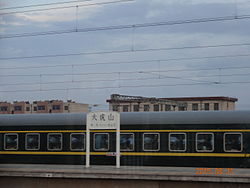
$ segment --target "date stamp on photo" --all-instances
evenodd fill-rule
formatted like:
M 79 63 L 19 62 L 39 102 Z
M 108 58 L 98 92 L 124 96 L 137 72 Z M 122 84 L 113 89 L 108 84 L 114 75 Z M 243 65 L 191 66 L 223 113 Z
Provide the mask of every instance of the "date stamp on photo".
M 234 168 L 196 168 L 196 170 L 195 174 L 198 175 L 232 175 L 234 174 L 233 169 Z

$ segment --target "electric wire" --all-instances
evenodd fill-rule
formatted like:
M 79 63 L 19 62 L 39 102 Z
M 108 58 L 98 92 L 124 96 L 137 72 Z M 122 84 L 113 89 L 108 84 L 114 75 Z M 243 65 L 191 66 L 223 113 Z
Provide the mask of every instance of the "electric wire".
M 184 20 L 170 21 L 160 22 L 144 23 L 125 25 L 119 25 L 107 26 L 88 28 L 80 28 L 76 30 L 77 29 L 62 30 L 58 30 L 48 31 L 38 32 L 22 33 L 10 34 L 0 35 L 0 39 L 14 38 L 21 37 L 31 37 L 38 36 L 51 35 L 66 34 L 80 32 L 94 32 L 99 31 L 114 30 L 118 30 L 136 28 L 154 27 L 159 26 L 163 26 L 176 25 L 185 24 L 204 23 L 208 22 L 229 21 L 236 20 L 249 19 L 250 15 L 240 15 L 236 17 L 234 16 L 228 16 L 220 17 L 204 18 L 194 19 Z
M 1 74 L 0 77 L 42 77 L 40 76 L 45 77 L 45 76 L 50 77 L 71 76 L 80 76 L 85 75 L 83 76 L 96 75 L 105 75 L 124 74 L 143 74 L 162 73 L 167 73 L 177 71 L 177 72 L 186 71 L 184 72 L 193 71 L 191 72 L 196 71 L 218 70 L 229 69 L 250 69 L 250 66 L 243 66 L 241 67 L 223 67 L 209 68 L 191 69 L 179 69 L 161 70 L 152 70 L 128 71 L 122 71 L 104 72 L 94 72 L 76 73 L 49 73 L 31 74 Z
M 161 87 L 180 86 L 185 86 L 210 85 L 218 85 L 237 84 L 249 84 L 250 82 L 250 81 L 236 81 L 232 82 L 219 82 L 203 83 L 205 82 L 199 83 L 191 83 L 169 84 L 159 84 L 141 85 L 127 85 L 111 86 L 93 87 L 83 87 L 65 88 L 61 88 L 45 89 L 39 88 L 41 89 L 30 89 L 12 90 L 5 90 L 0 91 L 2 93 L 22 92 L 40 92 L 55 91 L 59 91 L 78 90 L 90 90 L 111 89 L 130 88 L 140 88 L 157 87 Z
M 111 1 L 95 3 L 84 4 L 74 5 L 59 7 L 53 7 L 40 9 L 36 9 L 28 10 L 18 11 L 8 12 L 0 13 L 0 16 L 12 14 L 24 13 L 33 12 L 38 12 L 52 10 L 67 9 L 79 7 L 94 6 L 101 5 L 105 5 L 119 3 L 128 2 L 135 1 L 133 0 L 119 0 L 115 1 Z
M 72 56 L 91 55 L 96 55 L 115 54 L 119 54 L 135 52 L 144 52 L 163 51 L 176 50 L 195 49 L 215 48 L 224 47 L 229 47 L 246 46 L 250 46 L 250 43 L 234 43 L 232 44 L 226 44 L 208 45 L 188 46 L 177 47 L 161 48 L 156 48 L 140 49 L 130 50 L 132 49 L 122 50 L 102 51 L 84 52 L 74 53 L 54 54 L 40 55 L 30 56 L 26 56 L 6 57 L 1 57 L 0 60 L 6 60 L 23 59 L 27 59 L 44 58 L 48 58 L 65 57 Z
M 16 9 L 27 8 L 34 7 L 49 6 L 54 5 L 67 4 L 74 3 L 85 2 L 94 1 L 92 0 L 73 0 L 75 1 L 71 1 L 57 2 L 51 3 L 31 5 L 18 6 L 14 7 L 10 7 L 0 8 L 0 11 L 5 10 Z
M 213 56 L 195 57 L 188 57 L 178 58 L 160 59 L 142 60 L 124 61 L 114 61 L 102 63 L 100 62 L 93 63 L 89 63 L 67 64 L 61 64 L 51 65 L 33 66 L 23 66 L 17 67 L 19 66 L 7 67 L 1 67 L 2 70 L 24 69 L 34 69 L 51 68 L 66 67 L 87 66 L 106 65 L 115 65 L 126 64 L 145 63 L 150 63 L 159 62 L 161 63 L 171 61 L 175 61 L 192 60 L 211 59 L 221 58 L 225 58 L 244 57 L 249 57 L 250 55 L 250 54 L 237 54 L 233 55 L 227 55 Z

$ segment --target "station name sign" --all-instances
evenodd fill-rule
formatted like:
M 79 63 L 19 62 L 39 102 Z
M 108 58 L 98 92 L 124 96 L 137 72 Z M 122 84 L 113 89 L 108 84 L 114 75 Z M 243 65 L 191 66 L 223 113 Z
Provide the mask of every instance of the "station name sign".
M 87 118 L 87 124 L 89 129 L 117 129 L 117 127 L 120 123 L 120 119 L 119 114 L 118 112 L 109 112 L 105 111 L 107 112 L 92 112 L 88 113 Z

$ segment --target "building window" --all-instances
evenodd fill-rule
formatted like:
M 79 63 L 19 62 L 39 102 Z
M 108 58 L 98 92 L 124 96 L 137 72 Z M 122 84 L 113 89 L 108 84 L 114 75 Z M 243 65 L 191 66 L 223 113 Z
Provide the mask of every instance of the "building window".
M 208 111 L 209 109 L 209 103 L 205 103 L 204 106 L 204 110 Z
M 144 133 L 143 136 L 143 150 L 146 151 L 158 151 L 160 147 L 159 148 L 160 141 L 160 137 L 159 133 Z
M 37 107 L 34 107 L 34 111 L 37 111 Z
M 30 107 L 26 107 L 26 111 L 30 111 Z
M 113 105 L 113 111 L 118 111 L 118 107 L 120 106 L 116 105 Z
M 186 111 L 186 107 L 184 106 L 179 106 L 178 109 L 178 111 Z
M 171 105 L 167 104 L 165 106 L 165 111 L 171 111 Z
M 48 136 L 48 150 L 62 150 L 62 134 L 60 133 L 49 133 Z
M 98 133 L 94 134 L 94 150 L 101 151 L 105 151 L 109 150 L 109 134 L 107 133 Z
M 127 105 L 123 105 L 123 112 L 128 112 L 128 110 L 129 106 Z
M 41 106 L 37 106 L 37 110 L 45 110 L 45 106 L 43 105 Z
M 4 137 L 4 149 L 7 150 L 18 150 L 18 136 L 17 134 L 13 134 L 9 133 L 11 134 L 5 134 Z
M 0 111 L 7 111 L 8 109 L 8 107 L 6 106 L 1 106 L 0 109 Z
M 192 106 L 192 111 L 198 111 L 198 103 L 193 103 Z
M 227 152 L 241 152 L 242 150 L 242 134 L 240 133 L 225 133 L 224 136 L 224 151 Z
M 52 110 L 60 110 L 60 105 L 53 105 L 52 108 Z
M 85 134 L 81 133 L 72 133 L 70 136 L 70 141 L 71 145 L 70 146 L 71 150 L 84 150 L 85 148 Z
M 31 134 L 26 134 L 26 150 L 39 150 L 40 148 L 40 134 L 36 133 L 29 133 Z
M 154 105 L 154 111 L 159 111 L 159 105 L 157 104 L 158 105 Z
M 64 110 L 68 110 L 70 108 L 68 106 L 64 106 Z
M 169 150 L 172 151 L 185 151 L 186 149 L 186 134 L 184 133 L 170 133 L 169 136 Z
M 144 105 L 144 111 L 150 111 L 150 106 L 148 105 Z
M 14 106 L 14 111 L 22 111 L 22 106 Z
M 140 111 L 139 110 L 139 105 L 134 105 L 133 107 L 133 111 L 136 112 Z
M 121 151 L 133 151 L 134 149 L 134 134 L 130 133 L 121 133 L 120 136 L 120 147 Z
M 214 110 L 219 110 L 219 103 L 214 103 Z
M 211 133 L 197 133 L 196 136 L 196 150 L 199 152 L 212 152 L 214 149 L 214 135 Z

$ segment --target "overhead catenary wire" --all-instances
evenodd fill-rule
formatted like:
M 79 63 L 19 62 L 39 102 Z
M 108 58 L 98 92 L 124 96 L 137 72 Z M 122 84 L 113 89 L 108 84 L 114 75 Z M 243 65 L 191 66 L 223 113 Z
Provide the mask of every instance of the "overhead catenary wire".
M 239 67 L 221 67 L 209 68 L 191 69 L 178 69 L 160 70 L 146 70 L 130 71 L 126 71 L 100 72 L 92 72 L 74 73 L 49 73 L 31 74 L 1 74 L 0 77 L 37 77 L 46 76 L 51 77 L 70 76 L 78 76 L 85 75 L 83 76 L 94 75 L 104 75 L 123 74 L 136 74 L 155 73 L 163 73 L 176 72 L 187 71 L 185 72 L 192 71 L 203 71 L 212 70 L 235 69 L 250 69 L 250 66 L 243 66 Z
M 5 67 L 1 67 L 2 70 L 6 70 L 21 69 L 34 69 L 51 68 L 66 67 L 87 66 L 106 65 L 115 65 L 126 64 L 145 63 L 161 62 L 160 63 L 171 61 L 176 61 L 193 60 L 212 59 L 221 58 L 225 58 L 244 57 L 249 57 L 250 55 L 250 54 L 232 54 L 230 55 L 224 55 L 212 56 L 194 57 L 186 57 L 178 58 L 160 59 L 142 60 L 123 61 L 115 61 L 100 63 L 102 62 L 91 63 L 87 63 L 69 64 L 61 64 L 51 65 L 33 66 L 21 66 Z
M 110 30 L 119 30 L 123 29 L 140 28 L 150 27 L 163 26 L 175 25 L 186 24 L 202 23 L 209 22 L 228 21 L 244 19 L 249 19 L 250 15 L 238 15 L 237 17 L 233 16 L 216 17 L 206 18 L 191 19 L 185 20 L 170 21 L 160 22 L 143 23 L 124 25 L 119 25 L 107 26 L 88 28 L 80 28 L 77 30 L 74 28 L 66 30 L 58 30 L 48 31 L 38 32 L 22 33 L 10 34 L 0 35 L 0 39 L 4 39 L 22 37 L 31 37 L 38 36 L 51 35 L 66 34 L 78 32 L 78 33 L 83 32 L 92 32 Z
M 219 82 L 203 83 L 205 82 L 199 83 L 188 83 L 170 84 L 160 84 L 142 85 L 127 85 L 111 86 L 93 87 L 82 87 L 66 88 L 62 88 L 44 89 L 29 89 L 11 90 L 1 90 L 0 92 L 4 93 L 23 92 L 43 92 L 54 91 L 58 91 L 77 90 L 93 90 L 110 89 L 129 88 L 140 88 L 157 87 L 161 87 L 180 86 L 186 86 L 211 85 L 218 85 L 237 84 L 250 84 L 250 81 L 235 81 L 233 82 Z
M 173 79 L 177 78 L 177 77 L 167 76 L 161 75 L 159 78 L 156 74 L 157 77 L 152 77 L 128 78 L 120 78 L 116 80 L 112 79 L 105 79 L 83 80 L 77 80 L 71 81 L 73 80 L 64 81 L 60 81 L 42 82 L 28 82 L 10 83 L 0 84 L 0 86 L 4 87 L 7 86 L 13 86 L 30 85 L 28 86 L 35 85 L 47 85 L 60 84 L 64 84 L 71 83 L 69 84 L 83 83 L 87 83 L 94 82 L 92 83 L 101 82 L 107 82 L 126 81 L 136 81 L 155 80 L 169 79 L 173 78 Z M 243 73 L 241 74 L 226 74 L 208 75 L 193 76 L 183 77 L 179 77 L 180 78 L 184 80 L 188 80 L 185 78 L 195 78 L 212 77 L 216 77 L 220 76 L 225 77 L 246 76 L 249 76 L 250 74 L 250 73 Z M 203 81 L 206 82 L 218 83 L 217 81 Z M 201 82 L 200 80 L 193 80 L 191 81 L 196 81 Z
M 84 52 L 74 53 L 54 54 L 40 55 L 30 56 L 26 56 L 6 57 L 1 57 L 0 60 L 7 60 L 22 59 L 26 59 L 45 58 L 50 58 L 65 57 L 72 56 L 91 55 L 97 55 L 112 54 L 116 54 L 129 53 L 134 52 L 132 53 L 139 52 L 159 51 L 177 50 L 194 49 L 212 48 L 227 47 L 247 46 L 250 46 L 250 43 L 246 42 L 247 43 L 239 43 L 223 44 L 211 45 L 207 45 L 187 46 L 178 47 L 160 48 L 154 48 L 142 49 L 138 49 L 130 50 L 132 49 L 122 50 L 102 51 Z
M 117 0 L 115 1 L 100 2 L 94 3 L 82 4 L 66 6 L 56 7 L 45 8 L 39 9 L 26 10 L 18 11 L 6 12 L 0 13 L 0 16 L 12 14 L 24 13 L 33 12 L 37 12 L 53 10 L 68 9 L 78 7 L 95 6 L 100 5 L 104 5 L 120 3 L 135 1 L 133 0 Z
M 25 5 L 21 6 L 9 7 L 0 8 L 0 11 L 4 10 L 19 9 L 25 8 L 38 7 L 46 6 L 57 5 L 66 4 L 77 3 L 82 2 L 86 2 L 95 1 L 93 0 L 75 0 L 71 1 L 64 1 L 60 2 L 48 3 L 41 4 Z

